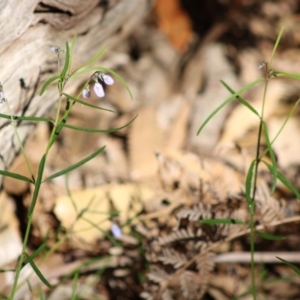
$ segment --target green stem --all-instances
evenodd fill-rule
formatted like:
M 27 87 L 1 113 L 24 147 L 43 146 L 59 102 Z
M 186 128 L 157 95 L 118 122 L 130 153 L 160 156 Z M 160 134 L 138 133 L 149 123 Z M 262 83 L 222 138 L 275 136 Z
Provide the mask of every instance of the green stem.
M 263 96 L 262 110 L 261 113 L 259 126 L 257 143 L 255 160 L 254 173 L 253 189 L 251 198 L 250 217 L 250 239 L 251 261 L 251 289 L 254 300 L 256 300 L 256 292 L 255 271 L 255 262 L 254 258 L 255 250 L 255 199 L 257 188 L 258 174 L 259 164 L 261 160 L 260 152 L 262 132 L 264 116 L 265 105 L 267 89 L 268 89 L 269 75 L 268 67 L 266 64 L 265 69 L 265 84 Z

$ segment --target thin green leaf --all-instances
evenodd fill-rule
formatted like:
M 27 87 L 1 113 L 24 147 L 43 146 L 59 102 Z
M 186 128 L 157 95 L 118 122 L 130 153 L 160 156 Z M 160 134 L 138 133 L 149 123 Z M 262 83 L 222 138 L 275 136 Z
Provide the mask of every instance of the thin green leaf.
M 274 76 L 279 77 L 286 77 L 295 79 L 299 80 L 300 78 L 300 74 L 298 73 L 289 73 L 285 72 L 278 71 L 274 72 Z
M 273 172 L 272 171 L 273 177 L 273 182 L 271 190 L 271 194 L 273 194 L 276 188 L 277 178 L 277 167 L 275 155 L 272 148 L 266 124 L 263 120 L 262 125 L 263 131 L 265 138 L 265 139 L 267 146 L 268 152 L 269 152 L 272 164 Z
M 133 98 L 133 96 L 131 92 L 129 87 L 125 81 L 122 77 L 112 70 L 107 68 L 100 67 L 99 70 L 105 72 L 109 73 L 115 76 L 125 88 L 129 94 L 131 98 L 132 100 Z
M 298 190 L 294 187 L 292 183 L 285 178 L 283 174 L 281 174 L 278 170 L 276 171 L 277 179 L 278 179 L 291 191 L 293 192 L 298 199 L 300 199 L 300 194 Z M 273 166 L 266 162 L 267 161 L 262 160 L 262 161 L 268 168 L 271 173 L 274 174 Z
M 78 272 L 74 274 L 74 277 L 72 281 L 73 281 L 72 284 L 72 294 L 70 299 L 73 300 L 79 299 L 77 297 L 77 293 L 78 277 Z
M 64 67 L 62 71 L 60 76 L 62 80 L 65 80 L 66 79 L 66 75 L 68 71 L 70 63 L 70 50 L 68 42 L 66 42 L 66 49 L 65 62 Z
M 46 248 L 46 244 L 44 243 L 29 256 L 27 253 L 27 256 L 25 260 L 23 262 L 22 267 L 23 267 L 28 263 L 29 263 L 30 258 L 32 260 L 36 258 L 42 251 L 43 253 Z
M 12 119 L 16 121 L 24 121 L 41 122 L 46 122 L 53 123 L 53 120 L 48 118 L 36 117 L 18 116 L 12 116 L 0 113 L 0 118 L 8 119 L 10 120 Z
M 115 132 L 127 127 L 128 126 L 136 119 L 138 115 L 137 114 L 130 122 L 123 126 L 118 128 L 104 130 L 81 127 L 68 124 L 64 124 L 63 126 L 70 129 L 82 131 L 93 133 L 110 133 Z
M 204 220 L 199 220 L 200 223 L 210 225 L 226 224 L 233 224 L 242 225 L 246 225 L 248 224 L 244 222 L 236 219 L 206 219 Z
M 91 107 L 97 109 L 106 111 L 110 112 L 114 112 L 113 110 L 102 108 L 91 104 L 85 101 L 83 101 L 72 96 L 65 93 L 62 94 L 64 95 L 68 98 L 85 106 Z
M 33 181 L 29 178 L 25 176 L 21 175 L 17 173 L 10 172 L 2 170 L 0 170 L 0 175 L 1 175 L 13 178 L 19 180 L 31 183 L 33 183 Z
M 262 238 L 268 240 L 274 240 L 272 241 L 280 240 L 284 240 L 287 238 L 283 236 L 274 235 L 263 232 L 257 232 L 258 235 Z
M 293 106 L 282 125 L 274 138 L 271 143 L 271 145 L 274 143 L 284 128 L 290 118 L 291 118 L 300 102 L 300 99 L 298 99 Z
M 27 255 L 28 262 L 29 262 L 32 268 L 36 274 L 40 279 L 48 288 L 52 288 L 51 284 L 49 283 L 38 268 L 30 257 L 30 256 Z
M 248 170 L 245 185 L 245 192 L 246 200 L 248 204 L 248 206 L 252 213 L 253 213 L 253 209 L 254 209 L 253 205 L 253 201 L 251 195 L 252 188 L 253 170 L 256 162 L 253 160 L 250 165 L 249 169 Z
M 61 79 L 61 76 L 57 75 L 55 76 L 54 76 L 47 80 L 43 85 L 40 92 L 40 96 L 42 96 L 47 87 L 53 82 L 58 79 Z
M 201 134 L 200 133 L 206 125 L 221 109 L 228 104 L 243 92 L 251 88 L 257 84 L 265 80 L 263 79 L 265 78 L 260 78 L 255 81 L 245 86 L 238 91 L 233 94 L 228 98 L 211 113 L 203 123 L 200 127 L 197 132 L 197 135 Z
M 276 256 L 276 258 L 283 262 L 284 263 L 288 266 L 293 270 L 297 273 L 296 274 L 300 276 L 300 269 L 296 267 L 296 266 L 289 262 L 281 258 Z
M 277 38 L 274 46 L 272 52 L 270 61 L 269 65 L 270 69 L 272 69 L 272 65 L 275 54 L 276 51 L 280 41 L 282 35 L 284 30 L 284 27 L 281 27 L 280 31 Z
M 106 48 L 104 45 L 94 56 L 79 67 L 74 71 L 71 77 L 72 78 L 76 77 L 82 74 L 84 73 L 78 72 L 78 71 L 88 65 L 91 64 L 101 57 L 104 52 Z
M 241 97 L 240 96 L 236 96 L 236 99 L 243 105 L 253 112 L 253 113 L 259 117 L 260 117 L 259 113 L 257 112 L 253 106 L 252 106 L 245 100 Z M 235 94 L 234 90 L 231 89 L 225 82 L 221 80 L 222 81 L 220 81 L 231 94 Z
M 105 146 L 102 147 L 89 156 L 85 158 L 77 163 L 67 168 L 52 175 L 46 178 L 43 182 L 44 182 L 48 181 L 65 174 L 68 173 L 81 166 L 95 157 L 101 153 L 105 148 Z
M 32 197 L 32 201 L 30 206 L 29 209 L 28 216 L 29 218 L 32 214 L 34 210 L 37 200 L 39 194 L 40 186 L 41 188 L 42 178 L 43 174 L 46 160 L 46 155 L 43 155 L 43 156 L 40 162 L 38 172 L 37 178 L 35 184 L 34 192 Z

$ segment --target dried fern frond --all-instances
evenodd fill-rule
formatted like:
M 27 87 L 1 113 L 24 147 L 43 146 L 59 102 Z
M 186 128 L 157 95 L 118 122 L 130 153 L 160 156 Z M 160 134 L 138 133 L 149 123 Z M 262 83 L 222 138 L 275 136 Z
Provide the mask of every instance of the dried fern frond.
M 214 263 L 213 258 L 215 254 L 211 252 L 206 252 L 202 255 L 198 256 L 196 260 L 196 264 L 201 281 L 201 283 L 198 295 L 198 299 L 201 299 L 204 294 L 207 290 L 210 279 L 210 275 L 214 267 Z
M 160 261 L 164 264 L 166 265 L 168 264 L 172 265 L 175 269 L 177 269 L 183 266 L 187 261 L 186 256 L 182 253 L 180 253 L 175 250 L 171 248 L 169 249 L 164 249 L 162 250 L 162 254 L 158 256 L 158 261 Z
M 193 272 L 189 271 L 184 271 L 180 276 L 179 280 L 182 293 L 185 299 L 192 299 L 190 300 L 196 299 L 197 295 L 198 295 L 199 279 L 197 274 Z

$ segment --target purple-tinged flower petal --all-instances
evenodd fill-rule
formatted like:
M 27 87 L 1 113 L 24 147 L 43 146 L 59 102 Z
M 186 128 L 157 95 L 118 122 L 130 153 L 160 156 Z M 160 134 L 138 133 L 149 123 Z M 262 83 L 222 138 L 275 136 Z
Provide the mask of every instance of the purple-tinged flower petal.
M 112 85 L 114 83 L 114 79 L 110 76 L 105 74 L 104 73 L 101 77 L 104 82 L 108 85 Z
M 55 46 L 51 46 L 50 49 L 52 52 L 58 53 L 59 52 L 59 48 Z
M 89 89 L 87 88 L 85 88 L 82 92 L 83 99 L 84 98 L 90 98 L 91 93 Z
M 105 95 L 103 87 L 100 83 L 95 83 L 94 88 L 94 90 L 97 96 L 99 97 L 103 97 Z
M 117 224 L 113 224 L 111 228 L 111 231 L 114 237 L 117 238 L 121 238 L 122 234 L 122 230 L 121 229 Z
M 51 46 L 50 49 L 51 51 L 57 53 L 57 54 L 62 53 L 66 52 L 65 51 L 65 50 L 60 48 L 56 46 Z
M 4 94 L 4 93 L 1 89 L 0 94 L 0 104 L 2 104 L 5 99 Z

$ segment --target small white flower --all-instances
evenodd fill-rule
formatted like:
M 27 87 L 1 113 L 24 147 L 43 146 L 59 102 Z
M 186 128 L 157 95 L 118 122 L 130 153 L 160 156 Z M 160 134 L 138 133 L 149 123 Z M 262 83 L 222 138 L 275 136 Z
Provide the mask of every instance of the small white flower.
M 266 66 L 267 63 L 266 62 L 262 62 L 258 67 L 257 69 L 259 70 Z
M 83 98 L 90 98 L 91 93 L 88 84 L 86 87 L 85 85 L 84 91 L 83 89 L 82 94 Z
M 122 230 L 121 229 L 118 225 L 114 223 L 111 228 L 111 231 L 114 237 L 117 238 L 121 238 L 122 234 Z
M 105 74 L 101 74 L 100 73 L 99 78 L 104 81 L 107 85 L 112 85 L 114 83 L 114 79 L 110 76 Z
M 95 83 L 94 88 L 94 90 L 97 96 L 100 97 L 104 97 L 105 95 L 103 87 L 100 83 L 96 82 L 98 83 Z
M 63 53 L 66 51 L 56 46 L 51 46 L 50 49 L 51 51 L 57 53 L 57 54 L 62 53 Z

